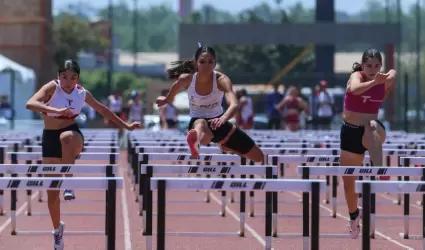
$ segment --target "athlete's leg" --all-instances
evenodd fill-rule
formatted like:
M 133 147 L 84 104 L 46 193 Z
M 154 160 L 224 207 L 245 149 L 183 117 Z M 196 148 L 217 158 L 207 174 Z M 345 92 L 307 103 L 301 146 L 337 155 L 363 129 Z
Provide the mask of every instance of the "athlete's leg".
M 369 150 L 371 162 L 376 166 L 383 166 L 383 160 L 382 145 L 385 141 L 386 137 L 386 133 L 384 129 L 377 121 L 373 120 L 372 119 L 365 127 L 365 131 L 362 139 L 362 143 L 365 148 Z
M 225 151 L 231 153 L 239 155 L 250 160 L 254 162 L 264 164 L 264 155 L 260 148 L 255 143 L 247 134 L 237 127 L 221 144 L 220 142 L 220 148 Z
M 357 238 L 360 232 L 360 227 L 359 227 L 361 216 L 360 211 L 358 208 L 358 195 L 355 191 L 355 182 L 357 178 L 356 176 L 342 176 L 343 181 L 344 183 L 344 187 L 345 197 L 350 217 L 350 225 L 349 223 L 351 238 Z M 340 166 L 362 166 L 363 164 L 364 155 L 354 153 L 343 150 L 340 151 Z
M 75 164 L 75 160 L 82 150 L 83 146 L 83 139 L 81 135 L 77 132 L 75 131 L 65 131 L 60 134 L 60 140 L 62 148 L 62 164 Z M 64 199 L 66 200 L 70 200 L 75 199 L 75 195 L 73 191 L 71 190 L 64 190 Z M 69 177 L 73 176 L 71 175 L 73 174 L 67 174 L 64 176 Z
M 209 127 L 207 121 L 204 119 L 197 119 L 194 123 L 187 136 L 187 140 L 189 148 L 193 157 L 198 157 L 199 155 L 199 144 L 206 145 L 210 143 L 212 138 L 213 138 L 213 133 Z

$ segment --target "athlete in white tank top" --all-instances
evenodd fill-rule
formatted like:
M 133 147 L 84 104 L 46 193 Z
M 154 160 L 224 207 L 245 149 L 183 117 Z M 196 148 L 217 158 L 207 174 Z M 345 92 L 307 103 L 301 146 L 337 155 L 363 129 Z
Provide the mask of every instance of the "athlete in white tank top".
M 167 70 L 169 79 L 176 79 L 169 92 L 157 98 L 156 102 L 159 106 L 163 106 L 173 101 L 175 96 L 181 91 L 186 90 L 188 95 L 189 107 L 189 115 L 191 119 L 189 123 L 189 131 L 187 135 L 187 142 L 193 158 L 199 158 L 199 144 L 206 145 L 212 142 L 215 143 L 224 151 L 242 156 L 255 162 L 262 162 L 264 159 L 264 155 L 261 150 L 249 136 L 229 121 L 237 114 L 239 104 L 230 79 L 225 74 L 215 71 L 216 61 L 215 51 L 210 47 L 202 47 L 201 45 L 195 53 L 194 59 L 186 61 L 180 61 L 172 63 L 173 67 Z M 227 110 L 224 110 L 222 106 L 223 97 L 225 97 L 228 104 Z
M 80 113 L 85 103 L 86 95 L 87 92 L 81 85 L 77 84 L 71 93 L 67 93 L 62 89 L 60 84 L 60 80 L 55 80 L 54 82 L 56 86 L 53 94 L 47 102 L 44 103 L 49 106 L 60 109 L 66 108 L 70 110 L 70 115 L 66 116 L 56 113 L 42 113 L 47 116 L 54 117 L 60 119 L 73 119 L 77 117 Z
M 223 114 L 223 109 L 222 104 L 224 93 L 218 89 L 216 72 L 213 70 L 213 88 L 211 93 L 207 95 L 199 95 L 196 91 L 196 82 L 198 73 L 194 73 L 190 84 L 187 90 L 189 101 L 189 116 L 195 118 L 215 118 Z
M 140 127 L 140 123 L 127 124 L 118 117 L 109 109 L 100 103 L 86 90 L 78 84 L 80 72 L 80 68 L 77 62 L 72 60 L 68 60 L 58 69 L 59 79 L 46 84 L 31 97 L 26 104 L 26 108 L 34 112 L 43 113 L 44 127 L 42 138 L 42 164 L 66 164 L 70 165 L 75 164 L 75 160 L 82 151 L 84 139 L 82 133 L 79 129 L 74 118 L 80 113 L 85 102 L 99 113 L 123 127 L 130 130 Z M 49 211 L 53 227 L 53 241 L 54 249 L 59 250 L 64 250 L 64 224 L 61 220 L 60 210 L 59 193 L 55 190 L 47 190 L 48 194 L 48 203 Z M 64 200 L 70 200 L 75 199 L 75 193 L 71 190 L 64 190 Z M 48 185 L 55 184 L 52 181 Z

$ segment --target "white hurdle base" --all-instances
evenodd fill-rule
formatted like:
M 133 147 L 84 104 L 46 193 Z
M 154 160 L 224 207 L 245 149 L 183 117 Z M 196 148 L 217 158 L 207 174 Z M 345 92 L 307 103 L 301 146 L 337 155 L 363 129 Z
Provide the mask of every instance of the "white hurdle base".
M 419 240 L 423 240 L 423 235 L 415 235 L 409 234 L 406 238 L 404 233 L 399 233 L 399 236 L 404 239 L 410 239 Z
M 74 212 L 63 212 L 62 211 L 61 216 L 105 216 L 105 213 L 103 212 L 78 212 L 80 213 Z M 49 213 L 45 212 L 31 212 L 29 215 L 27 212 L 27 216 L 50 216 Z
M 351 237 L 348 233 L 346 234 L 319 234 L 320 236 L 320 238 L 351 238 Z M 285 233 L 281 234 L 278 234 L 273 237 L 282 238 L 297 238 L 302 237 L 304 236 L 300 233 Z M 358 235 L 361 236 L 361 235 L 362 234 Z
M 103 231 L 64 231 L 64 235 L 84 236 L 91 235 L 100 235 L 105 236 L 105 232 Z M 31 236 L 52 235 L 52 231 L 15 231 L 15 235 L 30 236 Z
M 165 235 L 168 236 L 186 236 L 203 237 L 208 236 L 213 237 L 232 236 L 238 236 L 241 234 L 238 232 L 166 232 Z M 153 233 L 153 235 L 156 235 L 156 233 Z

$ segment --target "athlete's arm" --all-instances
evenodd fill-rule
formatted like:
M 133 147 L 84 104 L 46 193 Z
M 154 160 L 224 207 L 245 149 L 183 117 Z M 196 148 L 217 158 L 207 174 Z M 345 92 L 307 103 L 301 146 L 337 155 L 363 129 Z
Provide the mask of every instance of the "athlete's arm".
M 239 107 L 239 103 L 235 92 L 234 92 L 231 80 L 227 77 L 227 76 L 224 75 L 220 76 L 217 82 L 218 82 L 218 86 L 219 90 L 223 91 L 228 105 L 228 109 L 226 111 L 221 117 L 225 119 L 227 121 L 234 117 L 235 116 L 237 112 Z
M 39 91 L 38 91 L 28 100 L 26 105 L 26 109 L 36 112 L 51 113 L 58 113 L 59 111 L 58 109 L 48 106 L 47 105 L 42 102 L 44 102 L 48 101 L 51 96 L 54 92 L 57 84 L 52 81 L 42 86 Z
M 350 78 L 348 82 L 348 89 L 351 93 L 355 95 L 359 95 L 365 92 L 376 85 L 377 84 L 375 80 L 368 81 L 364 82 L 361 82 L 361 74 L 356 72 L 356 73 L 351 74 Z
M 286 103 L 287 98 L 285 96 L 275 107 L 275 109 L 279 111 L 280 113 L 282 109 Z
M 309 111 L 309 110 L 307 102 L 306 102 L 300 97 L 298 97 L 298 100 L 300 104 L 302 110 L 306 112 L 308 115 Z
M 130 125 L 125 122 L 121 119 L 113 112 L 107 107 L 96 100 L 88 90 L 86 94 L 85 102 L 89 105 L 96 111 L 104 117 L 112 121 L 116 124 L 123 128 L 128 129 L 130 128 Z
M 179 76 L 179 77 L 172 85 L 170 90 L 166 97 L 166 102 L 171 103 L 172 103 L 176 95 L 183 90 L 188 88 L 190 84 L 192 79 L 192 75 L 190 74 L 183 74 Z
M 396 80 L 397 74 L 397 73 L 394 69 L 390 69 L 387 74 L 389 75 L 385 82 L 385 99 L 387 96 L 392 90 L 394 86 Z

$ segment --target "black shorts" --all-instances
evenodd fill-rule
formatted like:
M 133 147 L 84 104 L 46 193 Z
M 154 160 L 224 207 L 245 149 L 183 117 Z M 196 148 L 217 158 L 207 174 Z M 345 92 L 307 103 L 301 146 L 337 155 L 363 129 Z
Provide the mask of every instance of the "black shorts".
M 255 143 L 246 133 L 238 128 L 236 128 L 234 132 L 223 145 L 224 146 L 237 152 L 241 154 L 246 154 L 254 147 Z M 213 134 L 212 142 L 216 143 L 221 141 L 226 138 L 228 134 L 232 131 L 234 125 L 228 121 L 221 126 L 217 130 L 212 130 L 211 126 L 209 121 L 216 118 L 191 118 L 189 125 L 189 130 L 191 130 L 195 121 L 199 119 L 203 119 L 207 121 L 208 126 L 211 130 Z
M 174 120 L 170 119 L 166 119 L 166 123 L 169 129 L 170 128 L 175 128 L 175 127 L 177 124 L 178 123 Z
M 350 124 L 344 121 L 343 122 L 340 133 L 340 149 L 343 150 L 353 153 L 360 154 L 364 154 L 367 149 L 363 146 L 362 140 L 365 128 L 363 127 L 365 126 L 358 126 Z M 385 129 L 384 125 L 378 120 L 374 120 L 383 127 L 385 131 Z
M 62 158 L 62 148 L 60 140 L 60 136 L 62 132 L 69 131 L 74 131 L 80 134 L 84 143 L 84 137 L 77 124 L 73 124 L 69 126 L 61 129 L 56 130 L 44 129 L 42 135 L 42 157 L 57 158 Z

